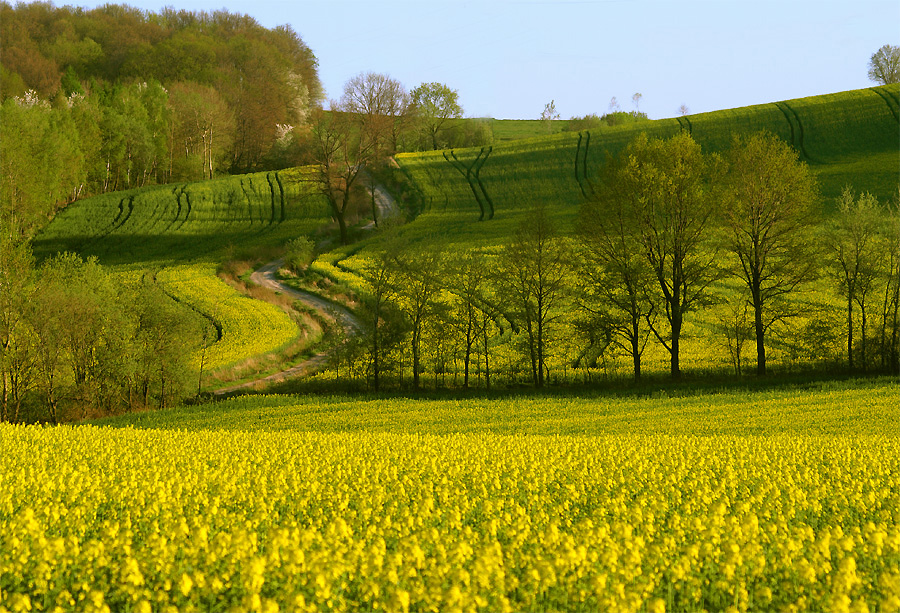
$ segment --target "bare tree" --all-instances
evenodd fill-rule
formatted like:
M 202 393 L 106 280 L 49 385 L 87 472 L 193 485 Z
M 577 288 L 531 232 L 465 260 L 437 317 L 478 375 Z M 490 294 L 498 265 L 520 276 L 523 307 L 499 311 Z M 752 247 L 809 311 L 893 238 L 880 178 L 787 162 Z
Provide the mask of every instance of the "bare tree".
M 788 300 L 801 284 L 813 279 L 816 274 L 816 257 L 810 246 L 809 235 L 814 223 L 813 210 L 817 194 L 815 181 L 808 167 L 787 144 L 770 134 L 760 133 L 747 138 L 735 137 L 729 156 L 729 171 L 726 176 L 722 212 L 727 235 L 726 246 L 735 257 L 730 272 L 745 283 L 753 310 L 755 335 L 757 347 L 757 375 L 766 375 L 765 334 L 773 324 L 799 312 L 788 307 Z
M 632 100 L 635 107 L 635 111 L 636 113 L 640 113 L 639 105 L 642 98 L 642 94 L 638 92 L 637 92 L 632 96 Z
M 312 119 L 312 136 L 317 167 L 317 186 L 328 202 L 333 217 L 338 222 L 341 244 L 349 244 L 348 223 L 348 214 L 351 209 L 353 191 L 357 180 L 367 164 L 374 158 L 376 144 L 371 133 L 360 127 L 358 115 L 347 111 L 339 104 L 332 100 L 330 112 L 319 110 L 314 113 Z
M 868 67 L 868 75 L 869 79 L 883 85 L 900 82 L 900 46 L 887 44 L 883 46 L 871 56 Z
M 854 305 L 859 306 L 861 318 L 861 366 L 866 367 L 867 300 L 879 273 L 880 259 L 884 256 L 877 239 L 883 221 L 876 197 L 864 192 L 857 199 L 850 187 L 845 187 L 839 200 L 840 212 L 829 228 L 827 240 L 834 275 L 840 292 L 847 302 L 847 347 L 848 365 L 852 370 L 855 366 L 854 353 Z
M 551 132 L 552 121 L 560 119 L 560 114 L 557 112 L 554 99 L 549 102 L 545 106 L 540 119 L 546 123 L 548 132 Z
M 679 108 L 678 111 L 681 116 L 685 116 L 690 114 L 690 110 L 687 105 L 683 103 Z
M 410 103 L 410 97 L 403 85 L 387 75 L 369 72 L 360 74 L 352 78 L 345 84 L 341 105 L 344 111 L 357 114 L 362 129 L 368 133 L 368 139 L 372 141 L 376 153 L 380 155 L 391 155 L 397 151 L 400 130 L 405 123 Z

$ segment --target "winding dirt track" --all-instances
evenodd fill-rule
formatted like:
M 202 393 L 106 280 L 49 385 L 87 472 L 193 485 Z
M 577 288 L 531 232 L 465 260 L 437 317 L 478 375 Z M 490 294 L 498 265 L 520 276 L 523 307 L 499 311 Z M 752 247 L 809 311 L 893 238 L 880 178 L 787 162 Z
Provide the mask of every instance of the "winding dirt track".
M 289 296 L 309 306 L 317 311 L 319 316 L 345 331 L 348 336 L 357 334 L 361 328 L 360 320 L 349 310 L 313 294 L 284 285 L 276 279 L 275 274 L 283 264 L 283 260 L 276 260 L 265 265 L 251 275 L 251 280 L 256 284 Z M 290 368 L 265 377 L 238 385 L 221 388 L 212 392 L 216 397 L 242 390 L 251 389 L 283 381 L 290 378 L 308 375 L 322 370 L 326 365 L 328 359 L 335 348 L 321 352 Z
M 256 284 L 289 296 L 304 303 L 317 311 L 318 315 L 336 327 L 342 328 L 348 337 L 355 335 L 363 328 L 360 320 L 349 310 L 311 293 L 286 286 L 277 280 L 275 274 L 284 262 L 280 259 L 269 263 L 252 273 L 251 281 Z M 243 390 L 255 389 L 291 378 L 309 375 L 324 369 L 330 356 L 336 349 L 335 347 L 318 354 L 288 369 L 238 385 L 221 388 L 211 392 L 217 397 Z M 381 185 L 373 182 L 369 176 L 365 175 L 362 183 L 370 185 L 366 188 L 373 195 L 379 220 L 387 220 L 399 213 L 397 202 L 389 192 Z M 364 224 L 363 229 L 374 230 L 375 222 L 371 220 Z

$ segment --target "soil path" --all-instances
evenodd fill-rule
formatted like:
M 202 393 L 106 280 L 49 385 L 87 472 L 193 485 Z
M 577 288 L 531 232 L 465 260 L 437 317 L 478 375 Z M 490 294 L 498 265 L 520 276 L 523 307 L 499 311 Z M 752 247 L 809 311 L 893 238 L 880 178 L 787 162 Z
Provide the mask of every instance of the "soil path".
M 369 193 L 370 197 L 374 196 L 375 208 L 379 225 L 380 224 L 399 213 L 399 209 L 395 199 L 382 185 L 373 182 L 369 174 L 364 171 L 361 175 L 361 182 Z M 374 220 L 370 220 L 361 227 L 367 230 L 374 229 L 375 225 Z
M 362 327 L 360 320 L 349 310 L 314 294 L 286 286 L 276 279 L 276 272 L 285 263 L 280 259 L 269 263 L 252 273 L 251 281 L 256 284 L 287 295 L 307 305 L 317 311 L 318 315 L 336 327 L 342 328 L 348 337 L 358 334 Z M 291 378 L 309 375 L 324 369 L 331 354 L 335 351 L 336 347 L 317 354 L 290 368 L 265 377 L 237 385 L 221 388 L 212 392 L 216 397 L 244 390 L 255 389 Z M 379 224 L 398 214 L 399 208 L 395 199 L 382 185 L 374 182 L 369 174 L 364 172 L 360 180 L 374 199 Z M 368 230 L 375 230 L 375 220 L 370 220 L 361 227 Z
M 269 263 L 252 273 L 251 280 L 258 285 L 289 296 L 316 310 L 318 315 L 336 327 L 342 328 L 348 336 L 356 335 L 362 327 L 360 320 L 348 309 L 313 294 L 287 286 L 278 281 L 275 275 L 284 262 L 280 259 Z M 328 359 L 335 348 L 317 354 L 290 368 L 268 376 L 241 384 L 218 389 L 212 393 L 219 396 L 242 390 L 251 389 L 283 381 L 290 378 L 308 375 L 320 371 L 325 368 Z

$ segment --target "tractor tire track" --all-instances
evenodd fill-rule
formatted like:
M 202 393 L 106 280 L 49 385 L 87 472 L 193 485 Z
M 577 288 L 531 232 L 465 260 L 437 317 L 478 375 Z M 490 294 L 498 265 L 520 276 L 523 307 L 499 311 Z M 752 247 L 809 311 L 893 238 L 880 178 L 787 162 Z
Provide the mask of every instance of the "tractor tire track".
M 886 92 L 874 87 L 869 89 L 879 95 L 884 101 L 896 121 L 900 122 L 900 112 L 898 112 L 898 107 L 900 107 L 900 101 L 894 98 L 893 92 Z

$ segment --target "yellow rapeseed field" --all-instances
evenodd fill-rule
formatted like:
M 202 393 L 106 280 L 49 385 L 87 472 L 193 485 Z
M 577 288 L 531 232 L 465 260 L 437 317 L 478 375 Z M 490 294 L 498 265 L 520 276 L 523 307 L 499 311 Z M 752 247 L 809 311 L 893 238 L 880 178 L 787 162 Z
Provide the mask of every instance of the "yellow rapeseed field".
M 31 427 L 0 425 L 0 611 L 498 611 L 900 611 L 900 437 L 883 435 L 643 435 L 549 436 L 478 433 L 453 434 L 194 431 L 96 427 Z

